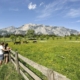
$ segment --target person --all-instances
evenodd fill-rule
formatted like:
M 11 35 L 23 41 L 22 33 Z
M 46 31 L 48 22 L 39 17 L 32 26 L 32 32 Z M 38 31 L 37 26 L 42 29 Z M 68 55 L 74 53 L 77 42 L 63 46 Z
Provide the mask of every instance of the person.
M 3 53 L 4 49 L 4 43 L 2 43 L 4 42 L 0 43 L 0 67 L 2 64 L 3 59 L 4 55 L 4 51 Z
M 8 47 L 8 43 L 6 43 L 4 47 L 4 49 L 7 51 L 4 51 L 4 57 L 5 63 L 8 63 L 9 58 L 9 54 L 10 48 Z

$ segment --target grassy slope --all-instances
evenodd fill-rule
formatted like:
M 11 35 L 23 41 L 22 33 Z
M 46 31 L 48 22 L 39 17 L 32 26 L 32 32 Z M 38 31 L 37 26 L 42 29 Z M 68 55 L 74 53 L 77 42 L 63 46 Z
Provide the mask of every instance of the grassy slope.
M 36 62 L 49 68 L 51 68 L 56 71 L 65 75 L 72 80 L 79 80 L 80 78 L 80 43 L 76 42 L 78 43 L 72 42 L 66 42 L 70 40 L 66 40 L 66 41 L 63 39 L 56 40 L 58 39 L 54 40 L 50 40 L 43 42 L 44 41 L 40 42 L 39 40 L 37 44 L 30 43 L 32 42 L 28 43 L 30 44 L 13 45 L 11 42 L 10 45 L 12 48 L 12 49 L 16 50 L 17 49 L 21 55 L 22 54 L 24 56 L 25 56 Z
M 25 80 L 19 75 L 18 75 L 14 67 L 10 62 L 9 64 L 6 64 L 5 66 L 5 64 L 1 66 L 0 67 L 0 80 Z

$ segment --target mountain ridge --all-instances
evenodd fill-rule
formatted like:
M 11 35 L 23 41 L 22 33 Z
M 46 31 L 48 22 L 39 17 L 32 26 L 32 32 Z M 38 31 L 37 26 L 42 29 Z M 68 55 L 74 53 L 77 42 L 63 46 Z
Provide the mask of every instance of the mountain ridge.
M 36 34 L 46 34 L 51 35 L 52 34 L 60 36 L 70 35 L 73 34 L 78 35 L 79 33 L 79 31 L 73 29 L 69 29 L 62 26 L 63 27 L 59 26 L 52 26 L 39 24 L 35 24 L 29 23 L 30 24 L 26 24 L 21 26 L 17 28 L 13 26 L 11 26 L 6 28 L 0 29 L 0 33 L 1 35 L 12 34 L 24 34 L 22 35 L 26 34 L 26 32 L 30 29 L 34 30 Z

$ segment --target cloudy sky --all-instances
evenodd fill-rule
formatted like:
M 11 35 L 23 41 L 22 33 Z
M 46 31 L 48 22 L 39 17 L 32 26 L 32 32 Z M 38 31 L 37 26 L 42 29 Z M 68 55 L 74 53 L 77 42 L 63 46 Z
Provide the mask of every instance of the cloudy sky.
M 31 23 L 36 24 L 52 25 L 53 26 L 61 26 L 72 29 L 76 29 L 76 30 L 80 31 L 80 0 L 0 0 L 0 28 L 3 28 L 11 26 L 19 27 L 25 24 Z

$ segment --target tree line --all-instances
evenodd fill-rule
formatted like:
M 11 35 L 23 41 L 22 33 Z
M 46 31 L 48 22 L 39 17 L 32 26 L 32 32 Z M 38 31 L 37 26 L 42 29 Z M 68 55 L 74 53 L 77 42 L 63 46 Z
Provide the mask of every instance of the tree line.
M 4 37 L 5 38 L 11 38 L 11 40 L 15 42 L 18 38 L 19 41 L 21 41 L 23 37 L 26 42 L 27 38 L 29 40 L 38 40 L 38 39 L 42 40 L 46 39 L 47 41 L 50 37 L 51 38 L 54 40 L 56 37 L 57 40 L 63 38 L 60 36 L 52 34 L 51 35 L 45 34 L 47 35 L 43 34 L 35 34 L 35 31 L 31 29 L 30 30 L 29 29 L 25 35 L 20 34 L 14 35 L 16 34 L 8 34 L 4 36 L 1 36 L 0 34 L 0 38 Z M 73 40 L 73 36 L 76 40 L 79 39 L 80 35 L 80 34 L 78 35 L 70 34 L 72 35 L 66 35 L 63 37 L 66 41 L 67 37 L 71 40 L 72 38 Z

